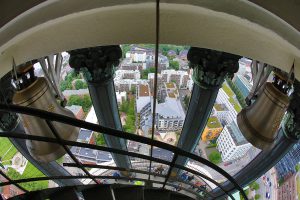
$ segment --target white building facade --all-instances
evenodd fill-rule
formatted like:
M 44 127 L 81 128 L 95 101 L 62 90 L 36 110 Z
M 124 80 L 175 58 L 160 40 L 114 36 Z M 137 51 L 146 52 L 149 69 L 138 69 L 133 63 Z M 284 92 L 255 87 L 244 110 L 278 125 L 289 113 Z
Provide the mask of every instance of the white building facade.
M 221 153 L 222 161 L 225 162 L 231 161 L 239 158 L 243 157 L 252 146 L 250 143 L 248 143 L 246 139 L 245 139 L 237 126 L 237 125 L 233 120 L 233 122 L 225 126 L 225 127 L 221 133 L 217 140 L 217 148 L 220 153 Z
M 228 124 L 232 122 L 232 121 L 236 122 L 236 119 L 237 113 L 232 104 L 230 103 L 228 95 L 226 94 L 222 88 L 220 88 L 216 99 L 216 104 L 224 104 L 228 110 L 227 115 L 223 115 L 222 118 L 222 120 L 218 119 L 221 121 L 224 120 L 226 125 L 227 124 Z

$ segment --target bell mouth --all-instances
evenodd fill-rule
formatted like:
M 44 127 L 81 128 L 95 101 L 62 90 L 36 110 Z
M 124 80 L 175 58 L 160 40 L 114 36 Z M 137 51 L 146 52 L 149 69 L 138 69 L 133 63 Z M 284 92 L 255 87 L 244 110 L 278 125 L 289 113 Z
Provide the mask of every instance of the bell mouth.
M 246 108 L 247 109 L 243 109 L 237 116 L 237 121 L 239 128 L 243 135 L 249 143 L 251 143 L 253 146 L 262 150 L 269 150 L 273 148 L 274 147 L 277 136 L 273 138 L 268 138 L 262 135 L 252 127 L 247 117 L 246 113 L 248 109 Z
M 48 163 L 56 160 L 60 158 L 66 154 L 67 153 L 62 146 L 58 145 L 60 144 L 48 143 L 50 144 L 58 146 L 57 150 L 50 153 L 42 154 L 38 154 L 34 151 L 27 147 L 31 146 L 31 141 L 29 140 L 27 140 L 26 143 L 27 148 L 30 153 L 31 156 L 40 162 L 44 163 Z M 79 131 L 73 131 L 73 132 L 66 140 L 72 141 L 76 141 L 78 137 Z M 70 148 L 68 145 L 67 148 Z M 40 143 L 44 143 L 46 142 L 42 142 Z

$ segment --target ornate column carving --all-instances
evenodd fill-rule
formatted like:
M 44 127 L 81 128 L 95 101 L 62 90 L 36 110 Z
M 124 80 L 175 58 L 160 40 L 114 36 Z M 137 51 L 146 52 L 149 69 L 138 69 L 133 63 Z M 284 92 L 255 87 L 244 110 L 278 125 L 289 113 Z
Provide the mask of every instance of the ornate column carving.
M 120 47 L 116 45 L 111 46 L 107 46 L 88 48 L 69 51 L 70 55 L 69 63 L 72 68 L 83 73 L 85 80 L 87 81 L 90 94 L 97 117 L 100 125 L 115 129 L 122 130 L 122 126 L 120 120 L 113 79 L 114 77 L 115 67 L 119 64 L 119 60 L 122 56 L 122 52 Z M 104 138 L 107 145 L 114 148 L 125 150 L 127 150 L 126 140 L 117 137 L 106 135 L 104 133 Z M 131 168 L 130 160 L 128 156 L 116 154 L 112 154 L 113 159 L 118 167 Z
M 78 71 L 81 70 L 86 80 L 90 82 L 95 82 L 108 80 L 113 78 L 115 72 L 115 68 L 119 63 L 119 59 L 121 58 L 122 54 L 121 48 L 116 45 L 114 46 L 107 46 L 88 48 L 69 51 L 70 55 L 69 63 L 71 67 Z
M 195 84 L 196 84 L 200 87 L 205 88 L 203 89 L 217 88 L 221 87 L 226 77 L 232 78 L 234 74 L 238 71 L 239 67 L 238 60 L 242 57 L 224 52 L 220 52 L 212 50 L 193 47 L 191 47 L 188 53 L 189 67 L 193 69 L 193 73 L 192 77 Z

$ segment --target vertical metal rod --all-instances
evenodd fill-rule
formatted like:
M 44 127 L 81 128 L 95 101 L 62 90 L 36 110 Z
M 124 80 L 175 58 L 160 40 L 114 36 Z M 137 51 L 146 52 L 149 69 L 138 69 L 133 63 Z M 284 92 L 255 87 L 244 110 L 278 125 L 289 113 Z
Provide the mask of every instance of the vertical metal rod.
M 152 123 L 152 129 L 151 138 L 153 141 L 154 137 L 154 134 L 156 110 L 157 89 L 157 83 L 158 65 L 158 61 L 159 43 L 159 21 L 160 23 L 159 6 L 160 0 L 156 0 L 156 35 L 155 54 L 155 65 L 154 84 L 154 88 L 153 93 L 154 91 L 153 98 L 153 104 Z M 152 157 L 153 145 L 151 145 L 150 154 L 151 158 Z M 149 172 L 150 174 L 151 170 L 152 166 L 152 161 L 150 161 Z M 148 176 L 148 180 L 150 180 L 150 175 Z
M 61 137 L 60 137 L 52 123 L 48 120 L 45 120 L 48 126 L 51 130 L 53 134 L 59 142 L 58 142 L 64 149 L 67 153 L 72 159 L 80 168 L 81 170 L 85 172 L 86 175 L 90 178 L 97 184 L 99 184 L 99 183 L 94 176 L 91 175 L 85 168 L 86 167 L 83 167 L 82 163 L 78 161 L 78 160 L 72 153 L 68 147 L 61 142 L 62 141 Z
M 173 168 L 177 159 L 178 155 L 179 154 L 175 153 L 171 162 L 169 166 L 169 169 L 167 174 L 165 178 L 165 181 L 162 188 L 164 189 L 167 182 L 171 174 Z

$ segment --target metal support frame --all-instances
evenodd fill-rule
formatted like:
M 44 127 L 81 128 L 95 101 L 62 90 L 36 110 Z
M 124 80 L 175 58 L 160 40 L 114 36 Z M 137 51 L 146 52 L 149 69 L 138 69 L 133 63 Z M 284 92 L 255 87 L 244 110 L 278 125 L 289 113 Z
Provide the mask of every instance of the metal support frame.
M 190 66 L 193 70 L 193 75 L 194 85 L 190 102 L 183 128 L 177 146 L 188 152 L 193 152 L 201 137 L 203 131 L 206 125 L 217 96 L 219 88 L 221 87 L 226 77 L 232 78 L 233 74 L 238 71 L 238 61 L 240 56 L 220 52 L 212 50 L 191 47 L 188 53 L 188 58 Z M 179 156 L 175 164 L 185 165 L 187 161 L 186 157 Z M 179 169 L 173 173 L 176 174 L 180 174 Z
M 90 94 L 94 107 L 96 115 L 98 119 L 98 123 L 103 126 L 119 130 L 123 130 L 122 129 L 115 92 L 113 79 L 114 75 L 114 67 L 117 66 L 122 55 L 121 47 L 117 46 L 104 46 L 102 47 L 98 47 L 82 49 L 70 51 L 70 58 L 69 62 L 71 67 L 83 72 L 85 80 L 87 81 Z M 127 150 L 126 140 L 114 136 L 104 135 L 105 142 L 109 147 L 113 147 L 118 149 Z M 131 163 L 129 158 L 130 157 L 116 154 L 112 154 L 113 159 L 118 167 L 131 168 Z
M 239 172 L 234 176 L 235 180 L 243 187 L 250 183 L 250 182 L 259 178 L 260 177 L 280 161 L 285 154 L 299 141 L 300 137 L 300 108 L 299 104 L 300 98 L 300 82 L 295 79 L 294 86 L 294 91 L 291 96 L 290 103 L 286 115 L 285 115 L 280 128 L 278 131 L 278 138 L 275 145 L 272 149 L 263 151 L 259 154 L 246 166 Z M 236 190 L 234 186 L 226 180 L 222 185 L 226 190 L 232 193 Z M 224 192 L 217 188 L 211 192 L 212 195 L 220 198 L 225 196 Z
M 57 140 L 58 140 L 58 142 L 64 149 L 67 153 L 72 159 L 81 170 L 90 178 L 97 184 L 99 184 L 97 180 L 87 171 L 85 167 L 83 167 L 82 163 L 78 161 L 78 159 L 74 156 L 76 155 L 73 155 L 69 148 L 64 144 L 62 143 L 62 139 L 55 128 L 51 121 L 47 120 L 46 121 L 46 122 L 48 126 Z
M 246 197 L 242 189 L 229 174 L 219 167 L 205 159 L 168 144 L 140 136 L 113 129 L 90 123 L 69 117 L 66 116 L 37 109 L 13 105 L 0 104 L 0 110 L 20 113 L 42 118 L 46 120 L 59 122 L 103 133 L 112 136 L 116 136 L 125 139 L 129 139 L 138 142 L 159 147 L 173 152 L 181 156 L 196 160 L 201 163 L 210 167 L 215 170 L 221 174 L 234 184 L 237 189 Z M 47 142 L 65 145 L 70 146 L 75 146 L 105 151 L 133 157 L 135 157 L 153 161 L 159 163 L 165 164 L 171 166 L 172 164 L 171 162 L 149 156 L 109 147 L 100 146 L 84 143 L 69 141 L 61 139 L 44 137 L 33 135 L 27 135 L 10 132 L 1 132 L 0 137 L 19 138 L 19 139 L 32 140 Z M 48 180 L 82 178 L 90 178 L 87 176 L 63 176 L 59 177 L 42 177 L 27 179 L 16 180 L 12 180 L 11 184 L 31 181 L 44 180 Z M 201 177 L 215 184 L 219 187 L 222 186 L 214 180 L 201 173 L 178 164 L 174 164 L 174 167 L 184 170 Z M 223 192 L 227 194 L 233 199 L 232 195 L 228 193 L 225 189 Z M 138 178 L 126 177 L 120 177 L 127 179 L 136 179 Z M 6 185 L 11 183 L 1 183 L 0 185 Z M 168 174 L 165 179 L 169 178 L 170 174 Z M 104 178 L 100 177 L 94 176 L 96 178 Z M 154 180 L 150 180 L 150 182 L 155 182 Z M 111 178 L 115 178 L 110 176 L 109 176 Z M 224 189 L 221 187 L 222 191 Z
M 39 162 L 32 157 L 29 152 L 26 145 L 25 140 L 13 138 L 8 138 L 11 142 L 23 156 L 46 176 L 71 176 L 71 174 L 55 161 L 46 164 Z M 24 128 L 18 117 L 15 113 L 7 112 L 0 112 L 0 130 L 5 131 L 15 131 L 26 135 Z M 7 104 L 11 103 L 11 100 L 14 93 L 14 90 L 11 84 L 11 75 L 12 74 L 8 73 L 0 79 L 1 83 L 1 87 L 0 91 L 1 95 L 0 97 L 0 101 Z M 79 185 L 82 184 L 79 180 L 57 180 L 56 183 L 61 186 Z

